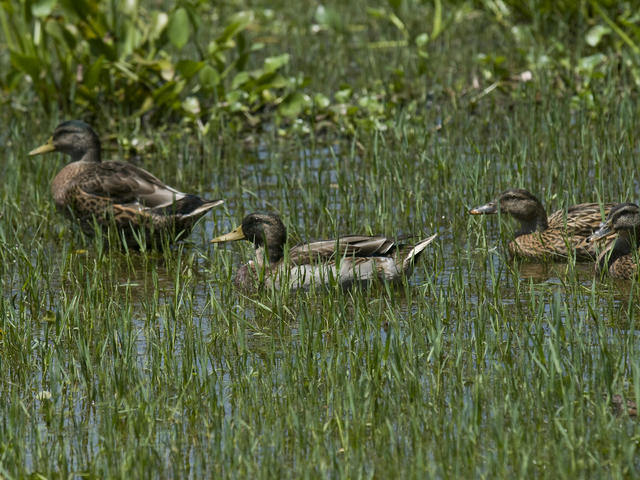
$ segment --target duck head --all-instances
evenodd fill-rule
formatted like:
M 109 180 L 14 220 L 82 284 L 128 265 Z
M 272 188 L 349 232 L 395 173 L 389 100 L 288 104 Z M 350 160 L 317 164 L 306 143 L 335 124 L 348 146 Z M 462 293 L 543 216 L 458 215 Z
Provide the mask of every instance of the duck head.
M 636 204 L 630 203 L 621 203 L 612 208 L 605 221 L 601 223 L 599 229 L 592 234 L 588 239 L 589 242 L 598 240 L 609 235 L 613 232 L 617 234 L 618 238 L 615 242 L 623 241 L 629 244 L 629 249 L 636 244 L 637 237 L 640 232 L 640 209 Z
M 537 230 L 545 230 L 548 226 L 546 213 L 542 204 L 534 195 L 527 191 L 522 189 L 511 189 L 504 192 L 496 199 L 484 205 L 471 209 L 469 213 L 473 215 L 496 214 L 499 212 L 503 214 L 509 214 L 521 222 L 522 229 L 517 235 L 531 233 Z
M 262 263 L 266 254 L 266 260 L 271 263 L 275 263 L 281 260 L 284 254 L 284 245 L 286 241 L 286 228 L 278 215 L 270 213 L 251 213 L 244 218 L 241 225 L 230 232 L 213 239 L 210 243 L 217 243 L 240 240 L 247 240 L 254 244 L 257 252 L 258 262 Z
M 31 156 L 54 152 L 59 152 L 69 155 L 73 161 L 100 161 L 100 141 L 98 136 L 92 128 L 84 122 L 78 120 L 64 121 L 56 127 L 53 134 L 46 143 L 28 153 Z

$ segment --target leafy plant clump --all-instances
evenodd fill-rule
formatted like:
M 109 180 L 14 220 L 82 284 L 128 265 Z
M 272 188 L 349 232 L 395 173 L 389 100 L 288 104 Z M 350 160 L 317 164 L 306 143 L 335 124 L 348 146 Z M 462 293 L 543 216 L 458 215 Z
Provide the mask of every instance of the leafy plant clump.
M 4 91 L 20 91 L 26 81 L 44 110 L 49 113 L 55 108 L 69 113 L 75 106 L 100 115 L 116 104 L 124 114 L 160 118 L 170 114 L 195 120 L 205 119 L 214 112 L 253 112 L 274 106 L 284 116 L 296 113 L 300 97 L 298 79 L 285 77 L 283 73 L 290 59 L 286 54 L 266 58 L 258 68 L 248 69 L 250 55 L 264 47 L 261 43 L 247 43 L 246 32 L 258 22 L 253 11 L 241 11 L 225 19 L 224 23 L 201 2 L 179 4 L 169 11 L 142 8 L 137 1 L 113 0 L 109 2 L 57 0 L 23 1 L 17 2 L 1 2 L 0 20 L 10 56 L 10 69 L 0 80 Z M 205 44 L 199 40 L 203 29 L 213 23 L 220 32 Z
M 561 95 L 570 94 L 576 105 L 596 110 L 598 95 L 610 74 L 628 75 L 639 86 L 640 18 L 630 2 L 552 2 L 544 0 L 529 2 L 479 0 L 454 2 L 405 0 L 387 0 L 364 5 L 302 2 L 285 7 L 279 2 L 232 2 L 233 9 L 200 0 L 182 1 L 169 4 L 131 0 L 21 0 L 0 2 L 0 25 L 6 49 L 0 50 L 0 88 L 16 107 L 25 110 L 36 100 L 48 116 L 56 109 L 68 114 L 78 111 L 99 117 L 128 116 L 158 124 L 169 118 L 186 120 L 205 130 L 212 120 L 231 117 L 239 129 L 272 123 L 289 125 L 306 132 L 312 123 L 317 130 L 336 125 L 342 131 L 385 130 L 400 110 L 418 118 L 434 97 L 438 104 L 450 100 L 454 108 L 471 105 L 496 94 L 519 95 L 521 84 L 547 82 Z M 442 57 L 442 48 L 471 34 L 477 46 L 469 58 Z M 305 63 L 309 48 L 325 50 L 323 65 Z M 369 64 L 384 62 L 384 76 L 375 78 L 367 74 Z M 449 64 L 449 75 L 432 76 L 442 62 Z M 346 70 L 334 68 L 341 63 L 340 55 L 350 59 Z

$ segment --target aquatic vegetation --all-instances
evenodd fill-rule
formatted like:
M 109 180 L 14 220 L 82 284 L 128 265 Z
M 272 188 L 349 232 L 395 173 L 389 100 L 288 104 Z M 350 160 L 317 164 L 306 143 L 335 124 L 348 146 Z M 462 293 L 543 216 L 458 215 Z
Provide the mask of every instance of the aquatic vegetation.
M 563 211 L 580 201 L 627 201 L 638 197 L 637 161 L 639 122 L 633 49 L 616 28 L 635 45 L 635 16 L 629 3 L 531 2 L 521 7 L 510 1 L 262 2 L 105 2 L 83 22 L 65 11 L 95 5 L 94 1 L 0 2 L 0 26 L 7 49 L 0 49 L 2 184 L 0 222 L 0 475 L 8 477 L 345 478 L 508 478 L 512 477 L 627 478 L 638 476 L 640 376 L 637 280 L 618 282 L 594 275 L 594 263 L 540 264 L 509 262 L 499 244 L 513 240 L 512 222 L 489 222 L 466 212 L 513 185 L 527 185 L 542 203 Z M 49 183 L 62 166 L 55 156 L 31 157 L 27 153 L 49 135 L 62 118 L 80 118 L 102 126 L 103 160 L 122 159 L 148 170 L 178 189 L 226 201 L 203 218 L 185 241 L 160 251 L 120 251 L 70 228 L 52 203 Z M 208 243 L 252 211 L 285 211 L 291 244 L 356 232 L 394 237 L 438 234 L 407 279 L 360 288 L 282 292 L 271 289 L 248 297 L 232 286 L 233 273 L 251 258 L 249 248 L 216 248 Z M 188 83 L 180 60 L 213 62 L 208 50 L 235 16 L 250 10 L 255 21 L 228 30 L 221 57 L 220 84 L 206 93 L 197 72 Z M 124 31 L 91 23 L 105 14 L 110 26 L 139 21 L 133 32 L 151 28 L 153 11 L 168 14 L 158 36 L 132 37 L 141 47 L 126 54 Z M 285 87 L 256 88 L 254 104 L 244 85 L 271 62 L 274 75 L 294 80 Z M 92 47 L 118 49 L 92 70 Z M 24 73 L 15 52 L 38 59 L 33 75 Z M 202 113 L 191 117 L 181 106 L 190 96 L 198 99 Z M 165 58 L 177 69 L 165 80 L 158 63 Z M 99 71 L 87 101 L 81 88 Z M 135 114 L 149 96 L 156 106 L 142 114 Z M 200 25 L 184 35 L 184 23 Z M 157 90 L 169 82 L 167 97 Z M 54 42 L 55 26 L 64 29 Z

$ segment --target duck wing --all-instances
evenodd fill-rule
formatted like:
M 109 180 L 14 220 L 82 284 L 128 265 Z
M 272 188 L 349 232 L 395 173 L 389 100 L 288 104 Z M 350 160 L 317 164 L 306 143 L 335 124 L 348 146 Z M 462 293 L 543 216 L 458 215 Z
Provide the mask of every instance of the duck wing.
M 559 210 L 553 213 L 548 219 L 549 229 L 565 230 L 568 235 L 589 236 L 596 230 L 615 204 L 613 203 L 607 203 L 603 205 L 596 203 L 584 203 L 575 205 L 569 207 L 567 211 Z
M 170 205 L 187 195 L 165 184 L 149 172 L 132 164 L 115 161 L 98 163 L 94 168 L 86 170 L 77 180 L 77 186 L 90 195 L 109 198 L 114 204 L 139 204 L 149 208 L 162 208 Z
M 386 256 L 390 255 L 397 246 L 396 242 L 383 236 L 368 236 L 351 235 L 332 240 L 326 240 L 297 245 L 289 250 L 289 259 L 291 264 L 296 265 L 301 265 L 313 263 L 334 261 L 338 257 L 367 257 Z

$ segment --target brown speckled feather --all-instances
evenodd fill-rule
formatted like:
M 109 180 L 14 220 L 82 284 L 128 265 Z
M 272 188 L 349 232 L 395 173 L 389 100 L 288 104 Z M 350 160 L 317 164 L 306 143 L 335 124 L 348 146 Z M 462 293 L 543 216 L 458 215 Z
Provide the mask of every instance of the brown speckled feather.
M 557 261 L 567 261 L 570 250 L 575 256 L 576 260 L 581 261 L 589 261 L 594 259 L 597 253 L 595 245 L 585 243 L 586 236 L 568 236 L 560 229 L 548 229 L 542 232 L 536 232 L 519 236 L 509 243 L 508 247 L 511 255 L 516 256 L 533 261 L 545 258 Z
M 609 203 L 603 205 L 603 214 L 599 204 L 593 203 L 585 203 L 571 206 L 567 211 L 559 210 L 553 213 L 548 220 L 549 227 L 545 231 L 517 236 L 509 245 L 510 253 L 530 260 L 534 260 L 542 256 L 546 256 L 557 261 L 567 261 L 570 251 L 574 252 L 577 261 L 590 261 L 595 259 L 599 252 L 598 245 L 593 242 L 589 243 L 585 241 L 599 226 L 615 204 Z
M 510 214 L 521 222 L 521 229 L 514 240 L 510 242 L 508 248 L 511 255 L 534 261 L 546 260 L 565 261 L 573 254 L 578 261 L 590 261 L 595 259 L 598 253 L 596 244 L 585 241 L 596 230 L 615 204 L 608 203 L 601 206 L 596 203 L 585 203 L 571 206 L 566 210 L 559 210 L 547 217 L 541 202 L 531 193 L 521 189 L 512 189 L 504 192 L 495 200 L 485 205 L 474 208 L 469 212 L 475 215 L 484 214 L 494 214 L 501 210 L 504 214 Z
M 567 211 L 559 210 L 551 214 L 548 219 L 548 230 L 558 230 L 566 232 L 566 234 L 587 237 L 593 233 L 608 214 L 615 203 L 607 203 L 602 205 L 595 203 L 584 203 L 575 205 L 569 207 Z
M 637 259 L 640 254 L 640 249 L 636 254 L 630 253 L 625 254 L 613 259 L 608 258 L 611 253 L 611 249 L 615 240 L 599 254 L 596 264 L 596 272 L 600 274 L 607 273 L 610 277 L 618 279 L 630 279 L 636 277 L 638 270 Z
M 166 235 L 170 242 L 188 234 L 195 222 L 213 207 L 222 204 L 222 200 L 209 201 L 177 190 L 165 184 L 149 172 L 132 164 L 117 161 L 101 162 L 99 138 L 86 123 L 78 121 L 69 121 L 60 124 L 49 141 L 29 154 L 37 155 L 54 151 L 59 151 L 70 156 L 72 161 L 61 170 L 52 181 L 51 188 L 56 206 L 79 222 L 83 231 L 88 234 L 94 234 L 95 223 L 104 229 L 114 226 L 124 235 L 125 241 L 130 247 L 138 247 L 141 238 L 149 245 L 160 245 L 159 239 Z
M 638 266 L 633 254 L 628 254 L 620 257 L 613 261 L 608 267 L 608 273 L 612 278 L 623 279 L 631 279 L 637 276 Z

